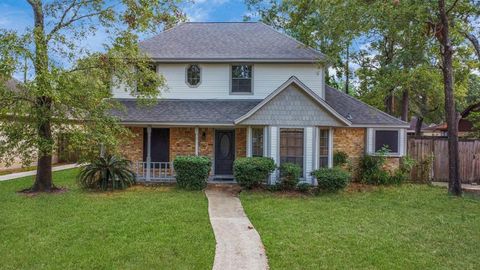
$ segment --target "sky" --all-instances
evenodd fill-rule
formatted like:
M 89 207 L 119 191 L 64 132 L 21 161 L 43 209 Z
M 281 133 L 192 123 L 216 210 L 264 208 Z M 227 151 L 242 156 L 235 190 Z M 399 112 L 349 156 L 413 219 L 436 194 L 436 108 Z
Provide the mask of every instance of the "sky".
M 243 0 L 190 0 L 189 2 L 182 5 L 182 9 L 186 13 L 188 21 L 195 22 L 226 22 L 243 21 L 243 17 L 249 13 Z M 27 27 L 32 27 L 33 23 L 33 13 L 30 6 L 26 0 L 0 0 L 0 29 L 14 30 L 20 33 L 24 32 Z M 105 50 L 103 44 L 108 43 L 108 37 L 106 33 L 100 30 L 94 36 L 90 36 L 86 39 L 79 42 L 81 50 L 92 52 Z M 145 39 L 155 34 L 149 33 L 139 39 Z M 14 77 L 20 78 L 24 75 L 15 73 Z M 63 62 L 60 58 L 56 62 Z
M 193 3 L 184 4 L 184 10 L 186 13 L 189 21 L 197 22 L 202 21 L 218 22 L 241 21 L 243 20 L 243 16 L 247 14 L 247 10 L 243 0 L 194 0 Z M 0 0 L 0 28 L 4 28 L 14 30 L 21 31 L 32 24 L 33 16 L 31 9 L 26 0 Z

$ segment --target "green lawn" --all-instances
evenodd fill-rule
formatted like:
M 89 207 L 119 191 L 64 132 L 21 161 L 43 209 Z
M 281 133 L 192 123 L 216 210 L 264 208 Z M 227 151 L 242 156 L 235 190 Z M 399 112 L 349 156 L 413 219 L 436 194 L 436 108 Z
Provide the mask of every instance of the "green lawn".
M 203 192 L 186 192 L 164 187 L 151 188 L 135 187 L 126 191 L 110 193 L 89 193 L 79 190 L 74 183 L 76 169 L 55 173 L 54 181 L 57 185 L 68 187 L 69 191 L 63 194 L 43 195 L 32 197 L 16 194 L 18 190 L 28 187 L 32 182 L 32 178 L 0 182 L 0 269 L 211 269 L 213 262 L 215 246 L 214 236 L 208 219 L 207 200 Z
M 245 192 L 241 194 L 241 199 L 248 216 L 260 234 L 266 249 L 271 269 L 351 269 L 355 268 L 378 269 L 480 269 L 480 201 L 472 198 L 452 198 L 447 196 L 445 189 L 423 186 L 406 185 L 401 187 L 386 188 L 371 192 L 359 193 L 347 193 L 317 197 L 295 198 L 265 193 Z

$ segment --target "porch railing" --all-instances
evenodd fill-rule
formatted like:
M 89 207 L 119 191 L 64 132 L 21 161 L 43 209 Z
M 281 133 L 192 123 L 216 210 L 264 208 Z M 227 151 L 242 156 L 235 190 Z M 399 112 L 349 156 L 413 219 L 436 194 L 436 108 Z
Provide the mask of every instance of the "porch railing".
M 144 182 L 175 182 L 175 174 L 172 162 L 136 162 L 135 165 L 135 172 L 137 177 L 137 181 Z

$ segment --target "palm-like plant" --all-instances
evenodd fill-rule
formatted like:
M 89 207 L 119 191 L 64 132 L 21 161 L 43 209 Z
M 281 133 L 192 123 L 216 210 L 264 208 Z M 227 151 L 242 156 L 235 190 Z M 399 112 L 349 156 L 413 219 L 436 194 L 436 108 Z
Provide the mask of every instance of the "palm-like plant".
M 77 180 L 80 186 L 84 188 L 105 190 L 110 189 L 124 189 L 134 184 L 135 184 L 135 174 L 131 169 L 131 161 L 112 155 L 108 155 L 105 157 L 100 157 L 91 163 L 83 167 L 77 177 Z

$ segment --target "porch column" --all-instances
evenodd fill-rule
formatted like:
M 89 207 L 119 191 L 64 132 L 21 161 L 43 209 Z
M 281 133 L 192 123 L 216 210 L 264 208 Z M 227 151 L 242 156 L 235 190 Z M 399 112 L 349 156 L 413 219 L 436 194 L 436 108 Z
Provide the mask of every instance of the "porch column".
M 333 128 L 329 128 L 328 147 L 328 167 L 331 168 L 333 167 L 333 134 L 334 136 Z
M 279 150 L 279 128 L 275 126 L 269 126 L 268 128 L 269 148 L 269 152 L 268 156 L 272 158 L 277 166 L 279 166 L 279 160 L 280 160 L 278 156 Z M 269 184 L 273 185 L 277 183 L 276 182 L 279 173 L 278 169 L 274 169 L 276 170 L 270 175 L 270 180 Z
M 314 153 L 314 146 L 315 148 L 314 139 L 314 127 L 305 127 L 304 130 L 304 180 L 306 183 L 313 184 L 312 179 L 311 172 L 313 171 Z
M 195 129 L 195 155 L 198 156 L 199 154 L 199 129 L 197 126 Z
M 251 126 L 249 126 L 247 127 L 246 144 L 246 156 L 248 157 L 252 157 L 252 130 Z
M 146 181 L 150 181 L 151 179 L 151 133 L 152 129 L 151 126 L 148 126 L 147 129 L 147 153 L 146 160 L 147 164 L 146 169 L 147 167 L 146 176 Z

